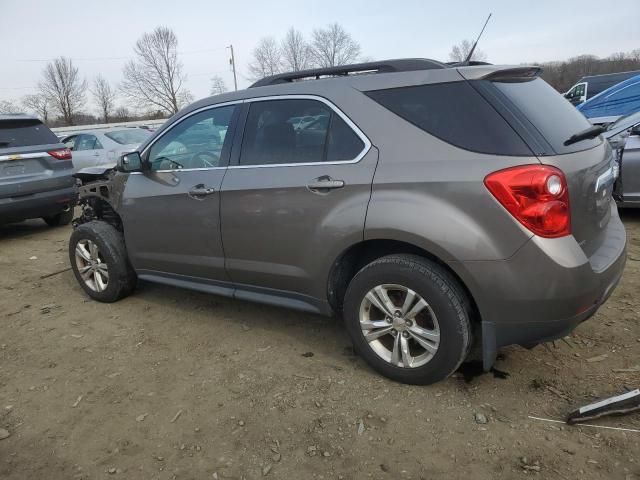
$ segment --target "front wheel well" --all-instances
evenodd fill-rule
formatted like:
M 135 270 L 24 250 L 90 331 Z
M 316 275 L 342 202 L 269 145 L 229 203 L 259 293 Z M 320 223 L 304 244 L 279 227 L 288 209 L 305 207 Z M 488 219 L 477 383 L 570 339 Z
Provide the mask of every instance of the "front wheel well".
M 94 220 L 101 220 L 111 225 L 119 231 L 122 232 L 123 228 L 121 217 L 107 200 L 101 196 L 95 195 L 88 195 L 80 199 L 80 203 L 82 210 L 82 216 L 73 224 L 82 224 Z
M 468 298 L 473 311 L 472 319 L 479 321 L 480 317 L 477 305 L 472 295 L 460 277 L 446 263 L 436 256 L 425 250 L 412 244 L 396 240 L 376 239 L 363 241 L 348 248 L 336 259 L 330 271 L 327 288 L 328 300 L 334 312 L 340 313 L 347 288 L 351 280 L 359 270 L 376 259 L 393 254 L 412 254 L 426 258 L 438 264 L 444 268 L 452 275 Z

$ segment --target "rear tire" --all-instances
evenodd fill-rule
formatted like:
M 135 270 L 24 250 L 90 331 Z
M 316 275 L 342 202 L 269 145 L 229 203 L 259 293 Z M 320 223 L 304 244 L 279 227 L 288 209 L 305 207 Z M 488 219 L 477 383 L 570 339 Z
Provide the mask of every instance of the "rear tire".
M 111 303 L 127 296 L 132 293 L 136 285 L 137 277 L 129 262 L 123 234 L 111 225 L 102 221 L 93 221 L 79 225 L 72 233 L 69 244 L 69 256 L 73 272 L 82 288 L 92 299 L 102 302 Z
M 74 213 L 73 208 L 71 208 L 67 211 L 63 211 L 55 215 L 43 217 L 42 218 L 50 227 L 59 226 L 68 225 L 72 221 Z
M 456 371 L 467 355 L 471 344 L 471 324 L 472 310 L 469 300 L 455 278 L 448 271 L 438 264 L 420 256 L 403 254 L 386 256 L 372 262 L 360 270 L 350 282 L 345 297 L 343 311 L 346 327 L 356 350 L 372 368 L 388 378 L 402 383 L 426 385 L 441 381 Z

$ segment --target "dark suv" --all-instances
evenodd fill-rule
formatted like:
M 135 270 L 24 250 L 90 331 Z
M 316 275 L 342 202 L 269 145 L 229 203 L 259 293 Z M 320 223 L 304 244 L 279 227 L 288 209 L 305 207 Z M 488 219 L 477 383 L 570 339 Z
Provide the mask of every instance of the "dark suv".
M 81 287 L 95 300 L 111 302 L 131 293 L 140 279 L 324 314 L 341 314 L 358 353 L 376 370 L 403 383 L 431 383 L 450 376 L 476 345 L 488 370 L 500 346 L 512 344 L 531 345 L 563 336 L 595 313 L 619 281 L 625 262 L 626 235 L 611 196 L 615 175 L 611 148 L 591 128 L 585 118 L 539 77 L 537 67 L 449 66 L 431 60 L 415 59 L 380 62 L 279 75 L 262 80 L 246 90 L 203 99 L 180 111 L 135 152 L 122 157 L 116 169 L 80 172 L 83 212 L 70 239 L 70 260 Z
M 70 150 L 62 144 L 53 132 L 38 119 L 24 114 L 0 115 L 0 224 L 41 217 L 50 226 L 68 224 L 73 219 L 73 207 L 77 195 Z

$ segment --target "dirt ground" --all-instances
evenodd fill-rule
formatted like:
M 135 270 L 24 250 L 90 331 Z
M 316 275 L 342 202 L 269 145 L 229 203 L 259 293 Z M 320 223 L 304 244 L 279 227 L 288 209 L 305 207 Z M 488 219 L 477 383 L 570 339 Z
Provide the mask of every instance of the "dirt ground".
M 562 419 L 572 408 L 640 385 L 640 372 L 618 372 L 640 365 L 640 211 L 624 214 L 629 240 L 629 258 L 622 284 L 596 316 L 578 328 L 568 340 L 529 351 L 515 346 L 505 349 L 497 367 L 510 374 L 505 380 L 486 374 L 466 382 L 461 373 L 435 386 L 419 387 L 396 384 L 377 375 L 355 356 L 339 320 L 237 301 L 142 282 L 133 296 L 109 306 L 88 300 L 69 271 L 42 279 L 42 275 L 66 268 L 69 227 L 50 229 L 38 220 L 0 227 L 0 426 L 10 437 L 0 440 L 0 479 L 255 479 L 263 477 L 285 479 L 478 479 L 535 477 L 549 479 L 640 479 L 640 433 L 571 426 L 534 420 L 528 416 Z M 640 430 L 640 413 L 591 422 L 605 426 Z

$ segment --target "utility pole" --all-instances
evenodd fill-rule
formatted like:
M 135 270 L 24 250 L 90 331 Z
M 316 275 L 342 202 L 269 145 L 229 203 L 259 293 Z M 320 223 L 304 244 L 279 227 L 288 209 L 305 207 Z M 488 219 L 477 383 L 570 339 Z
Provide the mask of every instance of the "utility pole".
M 234 80 L 234 86 L 236 92 L 238 89 L 237 84 L 237 80 L 235 62 L 233 46 L 233 44 L 226 48 L 230 49 L 231 56 L 230 61 L 229 61 L 232 68 Z

